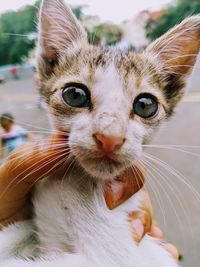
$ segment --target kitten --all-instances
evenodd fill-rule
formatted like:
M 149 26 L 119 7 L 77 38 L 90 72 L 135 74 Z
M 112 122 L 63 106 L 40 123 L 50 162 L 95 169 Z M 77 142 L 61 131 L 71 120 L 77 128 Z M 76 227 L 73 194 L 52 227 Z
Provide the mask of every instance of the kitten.
M 138 193 L 115 210 L 109 211 L 105 203 L 103 190 L 104 182 L 112 179 L 141 159 L 142 155 L 142 144 L 150 139 L 160 126 L 172 113 L 176 105 L 183 95 L 186 79 L 192 70 L 200 47 L 200 16 L 195 16 L 187 19 L 153 43 L 142 53 L 124 52 L 114 48 L 102 47 L 96 47 L 88 44 L 86 33 L 69 9 L 62 0 L 44 0 L 41 7 L 38 50 L 38 67 L 42 84 L 41 93 L 47 102 L 50 116 L 55 129 L 67 133 L 71 159 L 74 165 L 69 171 L 65 165 L 55 173 L 54 177 L 48 177 L 36 186 L 33 201 L 35 213 L 33 221 L 9 226 L 0 232 L 0 266 L 15 267 L 24 267 L 28 266 L 43 267 L 53 266 L 66 267 L 111 267 L 177 267 L 178 265 L 159 243 L 147 234 L 139 245 L 135 244 L 132 240 L 127 219 L 127 213 L 139 209 L 140 199 Z

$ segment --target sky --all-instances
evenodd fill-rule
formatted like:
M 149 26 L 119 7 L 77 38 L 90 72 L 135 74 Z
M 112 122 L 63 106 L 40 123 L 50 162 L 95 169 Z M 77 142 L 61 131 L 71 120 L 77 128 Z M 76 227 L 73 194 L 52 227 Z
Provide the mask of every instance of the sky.
M 145 9 L 156 10 L 164 7 L 169 4 L 173 0 L 66 0 L 71 5 L 88 5 L 84 12 L 91 15 L 97 15 L 104 21 L 112 21 L 116 23 L 119 23 L 124 20 L 134 17 L 140 11 Z M 0 0 L 0 12 L 13 9 L 15 10 L 20 7 L 26 4 L 31 4 L 35 2 L 35 0 Z

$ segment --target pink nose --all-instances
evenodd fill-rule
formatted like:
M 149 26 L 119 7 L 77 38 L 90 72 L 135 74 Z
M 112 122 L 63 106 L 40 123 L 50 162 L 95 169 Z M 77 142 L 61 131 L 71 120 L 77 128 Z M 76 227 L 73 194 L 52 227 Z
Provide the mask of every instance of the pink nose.
M 103 151 L 107 153 L 113 152 L 117 149 L 121 147 L 125 140 L 123 137 L 111 136 L 109 136 L 101 134 L 95 134 L 94 137 L 97 143 L 101 149 Z

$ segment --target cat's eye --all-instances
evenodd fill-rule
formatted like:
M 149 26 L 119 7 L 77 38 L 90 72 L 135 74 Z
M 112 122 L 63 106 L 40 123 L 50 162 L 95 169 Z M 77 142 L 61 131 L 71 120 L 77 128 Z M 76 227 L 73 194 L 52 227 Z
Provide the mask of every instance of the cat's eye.
M 153 117 L 157 114 L 158 110 L 158 104 L 157 100 L 153 95 L 149 94 L 145 93 L 147 94 L 142 94 L 138 96 L 134 102 L 133 109 L 134 109 L 134 113 L 141 117 L 145 119 L 148 119 Z
M 74 84 L 70 84 L 65 88 L 63 89 L 62 93 L 62 97 L 65 103 L 70 106 L 76 108 L 90 108 L 91 106 L 90 93 L 88 89 L 85 85 L 76 83 L 72 83 Z

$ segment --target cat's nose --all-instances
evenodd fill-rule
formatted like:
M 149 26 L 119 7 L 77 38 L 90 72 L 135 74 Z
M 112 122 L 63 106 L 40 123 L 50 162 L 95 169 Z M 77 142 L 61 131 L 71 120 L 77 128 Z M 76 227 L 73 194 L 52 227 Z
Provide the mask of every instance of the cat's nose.
M 95 134 L 94 137 L 95 140 L 98 145 L 102 151 L 106 153 L 110 153 L 113 152 L 121 147 L 125 141 L 125 138 L 118 136 L 111 136 L 100 134 Z

